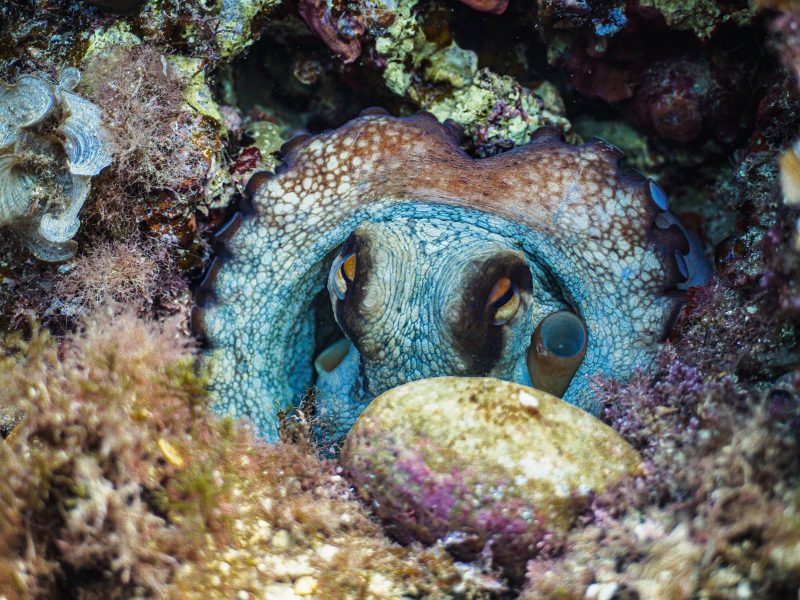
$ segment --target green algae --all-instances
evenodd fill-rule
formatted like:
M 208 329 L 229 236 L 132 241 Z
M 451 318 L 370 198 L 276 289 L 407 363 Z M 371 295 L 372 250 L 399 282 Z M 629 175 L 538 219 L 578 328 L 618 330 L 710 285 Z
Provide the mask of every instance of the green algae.
M 254 33 L 256 22 L 280 4 L 282 0 L 219 0 L 219 22 L 215 38 L 222 59 L 227 60 L 239 54 L 254 42 Z
M 261 156 L 260 164 L 257 168 L 261 170 L 273 171 L 278 166 L 279 162 L 276 156 L 281 147 L 286 140 L 286 134 L 281 126 L 274 122 L 270 121 L 254 121 L 246 126 L 245 131 L 254 140 L 253 145 L 258 148 Z
M 479 68 L 477 53 L 461 47 L 447 36 L 428 35 L 423 27 L 425 17 L 417 12 L 417 0 L 398 2 L 394 15 L 395 19 L 389 27 L 375 31 L 375 50 L 387 60 L 383 75 L 384 83 L 389 90 L 435 115 L 441 121 L 449 119 L 463 127 L 467 136 L 474 138 L 481 154 L 494 153 L 499 149 L 528 143 L 533 131 L 544 125 L 554 126 L 566 132 L 571 130 L 560 95 L 555 87 L 545 82 L 541 83 L 535 92 L 521 85 L 512 77 L 495 73 L 486 68 Z
M 84 65 L 103 55 L 111 53 L 120 48 L 130 48 L 143 42 L 141 38 L 134 34 L 131 29 L 130 25 L 126 20 L 121 20 L 105 28 L 100 28 L 96 30 L 89 40 L 81 61 Z
M 546 125 L 557 127 L 563 131 L 571 130 L 570 122 L 563 116 L 563 105 L 557 93 L 552 86 L 543 84 L 540 88 L 550 102 L 549 106 L 542 97 L 517 83 L 512 77 L 499 75 L 487 69 L 481 69 L 469 85 L 454 89 L 451 95 L 432 102 L 424 107 L 442 121 L 450 119 L 463 127 L 468 135 L 476 135 L 480 129 L 483 144 L 499 143 L 507 147 L 521 145 L 528 142 L 536 129 Z M 514 108 L 506 110 L 495 110 L 502 106 Z
M 476 53 L 470 50 L 464 50 L 454 43 L 435 52 L 428 57 L 430 63 L 424 70 L 424 75 L 427 80 L 436 83 L 448 83 L 455 88 L 463 88 L 472 82 L 478 71 L 478 58 Z
M 168 61 L 170 65 L 186 83 L 183 97 L 187 104 L 197 113 L 214 120 L 220 128 L 220 134 L 224 135 L 223 117 L 218 104 L 214 98 L 207 82 L 205 74 L 205 65 L 202 59 L 176 55 L 169 57 Z
M 625 121 L 596 119 L 587 115 L 583 115 L 573 121 L 575 132 L 584 139 L 589 139 L 596 136 L 614 145 L 624 152 L 625 162 L 647 174 L 653 174 L 656 169 L 663 164 L 664 158 L 652 149 L 646 134 L 637 129 Z
M 692 31 L 701 39 L 709 38 L 720 24 L 731 23 L 741 26 L 748 24 L 755 17 L 756 9 L 749 6 L 741 8 L 720 8 L 721 3 L 717 0 L 641 0 L 639 4 L 644 7 L 648 7 L 658 10 L 664 17 L 668 26 L 672 29 Z

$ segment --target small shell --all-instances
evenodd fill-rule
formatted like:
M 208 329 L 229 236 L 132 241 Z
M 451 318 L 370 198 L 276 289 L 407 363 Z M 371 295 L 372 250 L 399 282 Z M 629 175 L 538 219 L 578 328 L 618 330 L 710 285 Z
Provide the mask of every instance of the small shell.
M 70 67 L 63 70 L 58 79 L 58 87 L 62 90 L 73 90 L 77 86 L 81 79 L 81 74 L 77 69 Z
M 21 129 L 31 126 L 43 120 L 54 108 L 56 104 L 55 93 L 48 83 L 32 75 L 22 75 L 15 86 L 10 86 L 0 81 L 0 149 L 13 143 Z
M 28 174 L 17 167 L 20 159 L 16 154 L 0 155 L 0 205 L 0 224 L 9 222 L 26 211 L 30 203 L 30 196 L 34 181 L 33 176 Z
M 42 218 L 39 229 L 43 237 L 52 243 L 63 243 L 69 240 L 76 234 L 80 224 L 78 214 L 89 192 L 91 179 L 87 176 L 72 175 L 72 196 L 68 207 L 61 213 L 55 216 L 51 214 L 45 214 Z

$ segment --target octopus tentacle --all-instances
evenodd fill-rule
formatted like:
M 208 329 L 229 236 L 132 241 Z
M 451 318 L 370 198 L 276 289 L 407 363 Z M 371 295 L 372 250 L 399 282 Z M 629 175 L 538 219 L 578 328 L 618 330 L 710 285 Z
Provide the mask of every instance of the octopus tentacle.
M 274 175 L 256 173 L 246 187 L 255 207 L 252 215 L 237 217 L 236 234 L 224 230 L 221 236 L 230 255 L 210 280 L 214 301 L 194 316 L 195 325 L 204 329 L 212 347 L 212 384 L 222 408 L 252 418 L 264 437 L 276 440 L 275 417 L 278 410 L 297 400 L 312 382 L 313 322 L 310 299 L 323 287 L 326 258 L 362 220 L 376 219 L 398 204 L 441 205 L 484 213 L 487 219 L 500 219 L 521 235 L 526 249 L 551 271 L 567 298 L 580 312 L 590 333 L 589 352 L 579 375 L 590 375 L 613 362 L 613 374 L 623 376 L 650 361 L 684 287 L 696 284 L 709 274 L 701 246 L 670 212 L 662 190 L 637 173 L 619 171 L 620 150 L 599 139 L 575 147 L 564 143 L 558 130 L 540 129 L 527 145 L 492 158 L 474 159 L 463 151 L 452 128 L 423 113 L 402 119 L 370 110 L 336 130 L 293 140 L 285 146 L 283 163 Z M 591 410 L 586 381 L 577 383 L 567 399 Z

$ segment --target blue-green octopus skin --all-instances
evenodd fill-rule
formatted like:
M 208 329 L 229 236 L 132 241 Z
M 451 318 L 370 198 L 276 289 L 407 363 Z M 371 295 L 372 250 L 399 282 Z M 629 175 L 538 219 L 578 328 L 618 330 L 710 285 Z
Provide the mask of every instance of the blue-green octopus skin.
M 219 409 L 251 420 L 265 440 L 278 439 L 278 412 L 297 404 L 317 383 L 317 413 L 342 435 L 374 396 L 405 381 L 442 375 L 489 375 L 530 385 L 531 377 L 525 362 L 536 326 L 550 313 L 567 309 L 580 317 L 588 334 L 586 353 L 563 398 L 591 412 L 597 412 L 588 378 L 599 373 L 623 379 L 638 368 L 649 368 L 687 287 L 704 283 L 711 274 L 700 243 L 670 212 L 664 191 L 638 173 L 619 171 L 620 151 L 599 139 L 577 146 L 565 144 L 554 130 L 541 129 L 530 144 L 491 158 L 473 159 L 460 148 L 451 128 L 424 113 L 402 119 L 370 111 L 335 130 L 293 142 L 276 174 L 255 174 L 248 186 L 254 210 L 238 217 L 219 234 L 226 247 L 222 268 L 215 264 L 202 288 L 206 303 L 197 307 L 192 320 L 208 340 L 212 388 Z M 315 298 L 327 285 L 337 323 L 349 340 L 338 347 L 345 358 L 315 378 Z M 505 275 L 512 280 L 520 305 L 509 321 L 497 324 L 485 309 L 492 285 Z M 354 254 L 348 278 L 341 279 L 342 260 Z

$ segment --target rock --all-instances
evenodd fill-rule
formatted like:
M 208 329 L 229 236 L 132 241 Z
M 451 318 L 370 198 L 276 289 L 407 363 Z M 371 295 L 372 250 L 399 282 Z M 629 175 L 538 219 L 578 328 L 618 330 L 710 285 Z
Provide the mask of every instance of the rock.
M 386 392 L 374 400 L 354 425 L 343 446 L 340 460 L 359 493 L 385 525 L 389 533 L 402 543 L 442 541 L 456 558 L 470 561 L 483 551 L 490 551 L 494 566 L 502 568 L 509 579 L 521 579 L 526 561 L 568 530 L 593 493 L 603 492 L 625 477 L 641 472 L 641 460 L 637 452 L 609 427 L 587 413 L 555 397 L 529 387 L 490 378 L 445 377 L 412 382 Z

